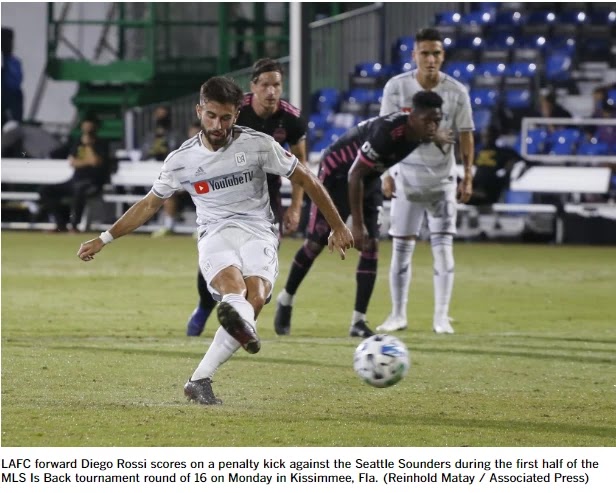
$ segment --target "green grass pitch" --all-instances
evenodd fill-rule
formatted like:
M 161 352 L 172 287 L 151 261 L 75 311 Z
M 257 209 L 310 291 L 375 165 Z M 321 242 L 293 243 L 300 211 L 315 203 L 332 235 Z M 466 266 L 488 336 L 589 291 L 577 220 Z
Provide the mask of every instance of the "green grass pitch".
M 203 355 L 218 324 L 211 318 L 202 338 L 186 338 L 185 323 L 196 302 L 196 242 L 187 236 L 153 239 L 146 235 L 130 235 L 105 248 L 92 263 L 83 263 L 75 256 L 80 243 L 91 236 L 2 232 L 2 446 L 498 446 L 614 446 L 616 442 L 616 248 L 539 245 L 455 243 L 456 277 L 451 313 L 454 318 L 455 336 L 432 334 L 432 260 L 429 246 L 421 242 L 415 252 L 409 308 L 409 330 L 397 334 L 408 346 L 413 364 L 407 377 L 395 387 L 377 390 L 361 382 L 352 370 L 352 355 L 359 341 L 347 336 L 354 296 L 356 251 L 350 252 L 346 261 L 324 252 L 298 293 L 291 337 L 276 337 L 272 325 L 274 305 L 265 306 L 258 323 L 264 347 L 256 356 L 240 351 L 215 375 L 214 389 L 225 404 L 209 408 L 187 403 L 181 389 Z M 373 326 L 381 322 L 389 311 L 388 274 L 391 242 L 382 242 L 379 273 L 368 317 Z M 280 253 L 280 275 L 274 293 L 283 287 L 292 257 L 301 241 L 285 238 Z

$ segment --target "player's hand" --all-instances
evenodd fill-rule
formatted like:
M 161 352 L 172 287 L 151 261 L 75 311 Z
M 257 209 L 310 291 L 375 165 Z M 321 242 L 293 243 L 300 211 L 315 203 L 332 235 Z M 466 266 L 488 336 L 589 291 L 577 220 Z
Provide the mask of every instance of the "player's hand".
M 362 225 L 357 226 L 353 223 L 351 230 L 352 236 L 353 234 L 354 245 L 357 250 L 361 251 L 363 247 L 364 242 L 368 240 L 368 231 L 365 224 L 360 224 Z
M 328 249 L 332 252 L 335 250 L 339 252 L 341 259 L 344 260 L 346 255 L 346 250 L 353 247 L 354 243 L 353 240 L 353 236 L 351 232 L 346 225 L 342 224 L 342 226 L 338 228 L 333 228 L 329 236 L 328 241 Z
M 100 238 L 96 238 L 83 243 L 82 243 L 79 249 L 77 254 L 80 259 L 84 261 L 88 261 L 93 260 L 95 254 L 99 252 L 105 245 Z
M 473 190 L 472 183 L 472 177 L 466 175 L 459 184 L 457 192 L 457 198 L 458 202 L 463 203 L 467 203 L 470 199 L 472 195 Z
M 381 190 L 385 198 L 389 199 L 396 196 L 395 195 L 396 190 L 394 178 L 388 175 L 382 178 Z
M 437 131 L 433 140 L 435 144 L 441 147 L 445 145 L 450 145 L 455 143 L 454 132 L 450 129 L 441 129 Z
M 301 210 L 292 208 L 293 207 L 288 207 L 285 212 L 283 218 L 283 222 L 284 230 L 286 234 L 292 233 L 296 231 L 299 225 Z

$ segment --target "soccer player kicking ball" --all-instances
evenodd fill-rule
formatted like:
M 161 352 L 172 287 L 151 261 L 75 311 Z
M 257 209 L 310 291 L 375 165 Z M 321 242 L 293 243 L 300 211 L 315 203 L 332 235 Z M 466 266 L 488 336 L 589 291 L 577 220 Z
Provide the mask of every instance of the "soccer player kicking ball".
M 196 111 L 202 127 L 201 132 L 170 154 L 163 164 L 161 173 L 148 194 L 133 206 L 107 231 L 81 245 L 77 255 L 84 261 L 90 261 L 106 244 L 133 231 L 148 221 L 177 190 L 186 190 L 191 196 L 197 210 L 199 265 L 212 295 L 221 302 L 216 310 L 220 324 L 210 347 L 183 389 L 189 400 L 208 405 L 221 403 L 212 390 L 212 375 L 241 347 L 251 354 L 259 352 L 261 344 L 256 331 L 256 319 L 271 294 L 278 272 L 278 236 L 268 197 L 266 173 L 278 174 L 301 186 L 321 210 L 332 230 L 328 243 L 330 251 L 338 251 L 344 260 L 346 249 L 353 247 L 353 239 L 326 191 L 316 177 L 290 153 L 286 151 L 270 136 L 235 124 L 244 95 L 235 82 L 225 77 L 213 77 L 202 85 Z
M 413 100 L 413 110 L 411 114 L 398 112 L 364 121 L 349 130 L 326 150 L 321 160 L 319 177 L 332 197 L 341 217 L 346 219 L 352 210 L 349 206 L 348 172 L 353 163 L 361 162 L 368 169 L 382 172 L 415 150 L 434 140 L 441 146 L 452 143 L 447 134 L 436 133 L 442 118 L 441 106 L 444 102 L 436 93 L 419 92 Z M 382 203 L 379 174 L 371 174 L 358 203 L 362 214 L 355 223 L 354 238 L 356 247 L 361 251 L 356 274 L 356 294 L 354 310 L 349 331 L 349 336 L 366 338 L 374 334 L 366 323 L 366 313 L 376 279 L 379 229 L 378 224 L 379 209 Z M 284 290 L 277 296 L 277 306 L 274 323 L 276 332 L 280 335 L 290 334 L 292 306 L 298 288 L 327 242 L 329 231 L 327 218 L 313 206 L 311 213 L 304 244 L 296 253 Z

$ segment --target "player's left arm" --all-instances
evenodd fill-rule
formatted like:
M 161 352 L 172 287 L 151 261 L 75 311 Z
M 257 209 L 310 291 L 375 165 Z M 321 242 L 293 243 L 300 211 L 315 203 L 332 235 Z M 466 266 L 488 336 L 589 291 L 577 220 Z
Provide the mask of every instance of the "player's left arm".
M 458 200 L 464 204 L 470 200 L 472 193 L 472 182 L 473 178 L 472 173 L 472 167 L 474 160 L 474 137 L 472 131 L 463 131 L 459 133 L 459 139 L 460 151 L 464 169 L 464 176 L 458 188 Z
M 304 194 L 304 189 L 299 185 L 292 182 L 291 204 L 286 210 L 283 217 L 283 222 L 286 233 L 290 233 L 296 231 L 299 225 Z M 302 165 L 306 165 L 307 161 L 306 143 L 306 139 L 304 138 L 289 147 L 291 151 Z
M 463 203 L 469 202 L 472 194 L 472 168 L 474 161 L 474 138 L 473 133 L 474 129 L 474 125 L 472 117 L 472 110 L 469 93 L 465 91 L 462 93 L 461 104 L 455 116 L 455 125 L 459 132 L 459 138 L 460 153 L 464 168 L 464 176 L 458 187 L 458 200 Z

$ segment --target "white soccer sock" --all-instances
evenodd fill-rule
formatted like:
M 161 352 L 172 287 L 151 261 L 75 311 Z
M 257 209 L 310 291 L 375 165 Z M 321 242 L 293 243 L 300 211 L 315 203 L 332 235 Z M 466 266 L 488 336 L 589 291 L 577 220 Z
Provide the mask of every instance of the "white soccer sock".
M 225 329 L 219 327 L 210 346 L 199 365 L 192 375 L 191 380 L 193 381 L 205 378 L 211 378 L 219 367 L 227 361 L 241 346 Z
M 409 289 L 412 276 L 412 267 L 411 263 L 416 241 L 398 238 L 394 238 L 392 244 L 392 253 L 389 276 L 390 291 L 392 303 L 392 316 L 407 319 L 406 312 Z
M 356 312 L 358 311 L 353 311 L 351 325 L 353 325 L 358 322 L 360 321 L 364 321 L 366 320 L 366 316 L 364 313 Z
M 437 321 L 448 316 L 449 308 L 454 281 L 453 237 L 447 234 L 436 234 L 431 236 L 431 241 L 433 257 L 434 277 L 434 320 Z
M 292 306 L 294 301 L 295 296 L 294 295 L 290 295 L 284 288 L 279 294 L 277 297 L 277 302 L 285 306 Z
M 166 215 L 165 215 L 163 219 L 163 225 L 164 227 L 170 229 L 168 230 L 173 230 L 175 226 L 176 220 L 176 218 L 172 216 Z

